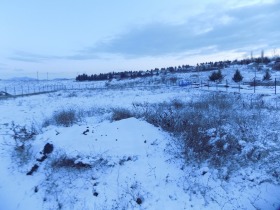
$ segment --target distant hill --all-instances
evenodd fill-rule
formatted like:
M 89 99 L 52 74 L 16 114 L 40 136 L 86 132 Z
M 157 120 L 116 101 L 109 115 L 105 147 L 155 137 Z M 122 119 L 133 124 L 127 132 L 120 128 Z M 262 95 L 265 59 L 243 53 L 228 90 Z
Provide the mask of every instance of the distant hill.
M 14 78 L 6 79 L 6 81 L 37 81 L 37 80 L 36 78 L 28 77 L 12 77 Z M 68 80 L 72 80 L 74 79 L 62 78 L 56 78 L 48 80 L 51 81 L 61 81 Z M 38 80 L 41 81 L 48 81 L 44 79 L 42 80 Z
M 14 77 L 6 80 L 13 81 L 36 81 L 37 79 L 29 77 Z
M 73 77 L 72 79 L 66 78 L 56 78 L 51 80 L 56 80 L 54 81 L 59 80 L 73 80 Z

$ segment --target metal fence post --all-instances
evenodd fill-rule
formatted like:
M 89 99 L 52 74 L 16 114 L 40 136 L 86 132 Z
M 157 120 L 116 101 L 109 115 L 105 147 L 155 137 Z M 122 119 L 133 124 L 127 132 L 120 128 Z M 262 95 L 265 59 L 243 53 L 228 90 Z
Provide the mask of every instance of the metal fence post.
M 275 77 L 275 94 L 276 94 L 277 82 Z
M 239 93 L 240 91 L 240 81 L 239 83 Z
M 254 77 L 254 79 L 254 94 L 255 92 L 256 81 Z

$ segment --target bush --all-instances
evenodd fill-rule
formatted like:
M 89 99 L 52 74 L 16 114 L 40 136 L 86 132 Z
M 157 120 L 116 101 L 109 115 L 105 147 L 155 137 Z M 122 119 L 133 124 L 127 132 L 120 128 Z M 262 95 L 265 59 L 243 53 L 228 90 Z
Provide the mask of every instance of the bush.
M 68 127 L 74 124 L 83 120 L 84 118 L 88 117 L 92 117 L 98 115 L 104 114 L 108 110 L 101 108 L 96 108 L 94 107 L 86 110 L 77 108 L 72 108 L 64 109 L 57 111 L 54 112 L 51 117 L 45 119 L 42 124 L 42 127 L 46 127 L 52 125 L 58 125 Z
M 74 158 L 71 158 L 67 157 L 65 154 L 53 160 L 51 164 L 52 168 L 56 168 L 58 169 L 62 168 L 67 169 L 76 169 L 80 170 L 83 169 L 87 169 L 91 168 L 91 165 L 86 163 L 81 162 Z
M 76 111 L 72 109 L 67 109 L 69 110 L 64 110 L 54 113 L 53 118 L 54 121 L 56 125 L 58 125 L 68 127 L 72 125 L 78 121 L 78 119 Z
M 38 133 L 38 132 L 33 123 L 30 129 L 25 126 L 15 125 L 13 121 L 11 127 L 12 133 L 13 131 L 12 137 L 15 141 L 16 145 L 16 147 L 24 149 L 25 143 L 28 141 L 33 139 Z
M 213 94 L 207 94 L 195 101 L 184 102 L 175 100 L 169 103 L 149 104 L 134 104 L 134 114 L 136 117 L 143 118 L 148 122 L 169 132 L 179 139 L 179 144 L 184 147 L 184 153 L 187 161 L 193 161 L 201 163 L 206 162 L 215 167 L 220 168 L 226 166 L 234 168 L 239 164 L 243 165 L 247 164 L 251 161 L 258 161 L 259 154 L 263 157 L 264 153 L 259 153 L 261 147 L 258 143 L 260 137 L 256 134 L 255 129 L 262 121 L 262 115 L 260 111 L 266 105 L 262 103 L 262 107 L 255 107 L 255 104 L 263 100 L 256 97 L 256 100 L 246 102 L 238 95 L 233 95 L 221 93 L 215 93 Z M 244 153 L 243 151 L 247 144 L 254 145 L 254 155 Z M 240 144 L 240 140 L 244 140 L 246 144 Z
M 15 145 L 14 150 L 12 155 L 13 157 L 13 161 L 15 161 L 18 165 L 20 167 L 26 164 L 32 159 L 33 153 L 32 149 L 31 142 L 39 132 L 38 131 L 33 124 L 32 124 L 30 128 L 26 128 L 28 127 L 26 126 L 15 125 L 13 121 L 11 129 L 12 133 L 12 137 L 15 141 Z
M 128 118 L 133 117 L 133 115 L 129 110 L 122 108 L 114 108 L 116 109 L 112 109 L 112 113 L 111 120 L 114 121 L 118 121 L 123 119 L 127 119 Z
M 275 63 L 275 65 L 273 66 L 273 70 L 278 70 L 279 72 L 280 68 L 280 62 L 279 62 Z
M 236 70 L 236 71 L 232 79 L 233 79 L 233 81 L 237 83 L 242 81 L 243 80 L 243 76 L 241 74 L 239 70 Z
M 214 71 L 209 77 L 209 80 L 212 81 L 222 81 L 224 77 L 221 72 L 221 70 L 216 71 L 218 72 Z

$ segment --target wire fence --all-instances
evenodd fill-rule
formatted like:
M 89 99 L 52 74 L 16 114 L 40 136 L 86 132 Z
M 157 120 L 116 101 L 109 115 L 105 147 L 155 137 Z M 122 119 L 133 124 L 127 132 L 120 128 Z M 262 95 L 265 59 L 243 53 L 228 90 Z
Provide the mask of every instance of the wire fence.
M 81 90 L 108 89 L 115 89 L 138 88 L 152 88 L 175 87 L 179 88 L 200 89 L 212 91 L 221 91 L 236 92 L 245 93 L 268 94 L 276 94 L 280 93 L 280 79 L 274 78 L 273 80 L 267 81 L 257 81 L 259 80 L 246 81 L 238 83 L 230 83 L 226 80 L 222 82 L 198 81 L 179 80 L 175 81 L 166 80 L 164 81 L 151 81 L 143 83 L 142 84 L 137 81 L 124 82 L 119 82 L 111 83 L 107 81 L 102 83 L 90 82 L 70 82 L 62 84 L 47 84 L 43 82 L 25 85 L 24 84 L 18 85 L 14 85 L 4 86 L 0 87 L 0 96 L 5 97 L 14 97 L 31 95 L 38 94 L 48 93 L 63 90 Z
M 228 83 L 228 81 L 224 81 L 223 83 L 210 83 L 208 80 L 205 84 L 205 82 L 201 82 L 200 88 L 206 88 L 210 90 L 228 91 L 233 92 L 247 93 L 266 94 L 275 94 L 279 93 L 280 89 L 279 88 L 280 84 L 280 80 L 275 78 L 273 79 L 275 80 L 263 81 L 257 80 L 255 79 L 251 81 L 247 81 L 238 83 Z

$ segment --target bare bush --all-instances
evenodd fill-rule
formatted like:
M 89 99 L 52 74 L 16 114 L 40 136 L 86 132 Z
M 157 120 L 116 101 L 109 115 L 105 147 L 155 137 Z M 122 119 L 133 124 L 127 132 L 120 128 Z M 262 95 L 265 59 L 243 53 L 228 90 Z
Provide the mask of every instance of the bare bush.
M 187 102 L 183 102 L 179 100 L 175 100 L 168 103 L 167 102 L 154 104 L 141 103 L 133 104 L 134 108 L 133 115 L 139 118 L 143 118 L 148 122 L 173 134 L 183 141 L 184 149 L 184 154 L 187 161 L 206 162 L 215 167 L 220 168 L 226 166 L 231 167 L 231 165 L 246 164 L 250 162 L 255 162 L 267 156 L 268 153 L 263 151 L 259 143 L 261 137 L 255 133 L 255 129 L 262 122 L 263 114 L 261 110 L 265 108 L 265 104 L 262 98 L 257 96 L 252 100 L 244 99 L 239 95 L 219 93 L 205 94 L 201 98 Z M 248 144 L 253 145 L 252 150 L 245 152 Z M 264 134 L 269 136 L 269 130 Z M 246 144 L 241 143 L 242 141 Z
M 43 123 L 42 122 L 42 127 L 46 127 L 50 125 L 54 125 L 63 126 L 67 127 L 72 126 L 72 125 L 80 120 L 79 115 L 80 117 L 80 113 L 75 110 L 71 108 L 69 109 L 65 109 L 58 111 L 54 112 L 54 113 L 51 118 L 49 118 L 45 119 Z
M 20 166 L 22 166 L 28 163 L 32 158 L 32 149 L 31 142 L 39 132 L 38 131 L 33 124 L 32 124 L 30 128 L 29 128 L 25 125 L 23 126 L 19 125 L 15 125 L 13 121 L 12 124 L 11 129 L 12 133 L 12 137 L 15 141 L 15 145 L 14 150 L 12 156 L 13 156 L 13 160 Z
M 129 110 L 122 108 L 114 108 L 116 109 L 112 109 L 112 113 L 111 120 L 114 121 L 118 121 L 120 120 L 129 118 L 133 116 L 133 115 Z
M 105 113 L 107 110 L 100 108 L 96 108 L 92 107 L 94 108 L 86 109 L 72 108 L 64 109 L 54 112 L 52 116 L 48 118 L 45 119 L 42 124 L 42 127 L 46 127 L 52 125 L 56 125 L 68 127 L 71 126 L 76 123 L 79 122 L 83 121 L 86 117 L 92 117 L 96 115 L 100 115 Z
M 52 168 L 56 168 L 56 169 L 60 168 L 69 169 L 76 169 L 80 170 L 83 169 L 87 169 L 91 168 L 91 165 L 89 164 L 78 161 L 76 160 L 78 159 L 68 157 L 66 154 L 64 154 L 52 160 L 51 164 Z
M 77 115 L 75 110 L 73 109 L 67 109 L 69 110 L 64 110 L 54 113 L 53 118 L 56 124 L 59 125 L 63 126 L 68 127 L 72 125 L 78 121 Z

